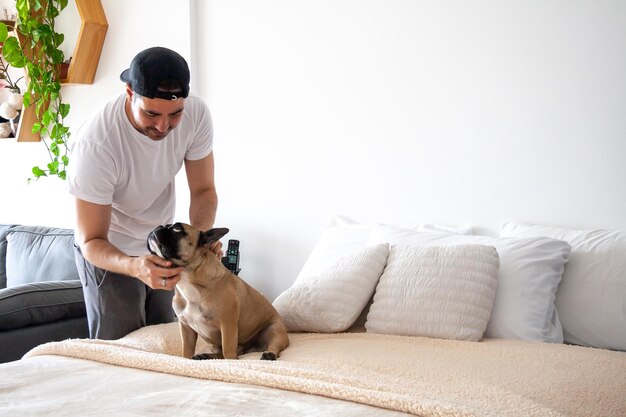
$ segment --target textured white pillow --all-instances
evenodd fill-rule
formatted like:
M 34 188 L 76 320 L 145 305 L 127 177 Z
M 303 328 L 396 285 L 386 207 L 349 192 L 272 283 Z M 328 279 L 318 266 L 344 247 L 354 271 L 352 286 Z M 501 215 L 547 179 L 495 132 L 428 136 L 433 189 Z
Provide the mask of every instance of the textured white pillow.
M 566 241 L 572 246 L 571 258 L 565 267 L 562 281 L 556 295 L 556 307 L 563 326 L 565 342 L 610 349 L 626 350 L 626 230 L 579 230 L 512 222 L 502 225 L 501 235 L 518 237 L 537 236 L 545 236 Z
M 289 331 L 323 332 L 327 333 L 340 332 L 346 330 L 354 323 L 372 295 L 386 262 L 389 251 L 387 244 L 379 244 L 340 258 L 326 266 L 310 276 L 302 277 L 291 287 L 282 293 L 274 300 L 273 304 L 285 323 Z
M 477 341 L 481 339 L 489 320 L 496 289 L 499 263 L 497 251 L 493 246 L 471 245 L 440 247 L 394 246 L 390 250 L 387 264 L 378 284 L 365 326 L 368 332 L 399 335 L 420 336 L 460 340 Z
M 479 244 L 495 246 L 498 252 L 500 263 L 498 286 L 490 319 L 484 337 L 532 340 L 561 343 L 563 339 L 562 328 L 554 304 L 556 291 L 571 249 L 569 243 L 544 237 L 524 238 L 507 238 L 501 237 L 448 235 L 420 232 L 388 226 L 378 225 L 371 231 L 369 244 L 383 243 L 425 246 L 443 246 L 469 244 Z

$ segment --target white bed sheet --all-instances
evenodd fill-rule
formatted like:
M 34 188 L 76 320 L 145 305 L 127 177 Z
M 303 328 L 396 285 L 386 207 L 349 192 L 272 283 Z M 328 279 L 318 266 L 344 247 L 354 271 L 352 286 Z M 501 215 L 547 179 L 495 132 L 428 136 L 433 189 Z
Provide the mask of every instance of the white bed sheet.
M 81 359 L 50 355 L 33 357 L 5 364 L 0 368 L 0 416 L 13 417 L 41 416 L 48 415 L 57 417 L 86 416 L 118 417 L 125 416 L 157 417 L 162 416 L 182 416 L 189 417 L 210 416 L 307 417 L 311 416 L 380 417 L 392 417 L 407 416 L 408 414 L 356 403 L 318 396 L 251 385 L 219 382 L 122 367 Z

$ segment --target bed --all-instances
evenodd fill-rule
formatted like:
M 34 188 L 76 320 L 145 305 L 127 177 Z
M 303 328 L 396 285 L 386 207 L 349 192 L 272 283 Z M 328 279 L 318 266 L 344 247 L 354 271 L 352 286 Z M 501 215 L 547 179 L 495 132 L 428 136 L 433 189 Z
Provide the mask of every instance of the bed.
M 181 358 L 177 323 L 145 327 L 115 341 L 77 339 L 45 344 L 33 349 L 21 360 L 0 365 L 0 415 L 194 416 L 199 415 L 311 416 L 315 415 L 368 416 L 626 416 L 626 301 L 626 233 L 622 231 L 573 230 L 520 223 L 504 224 L 499 237 L 473 236 L 466 230 L 419 226 L 398 226 L 335 221 L 325 230 L 293 285 L 273 301 L 290 329 L 290 345 L 275 362 L 259 360 L 255 352 L 234 360 L 193 361 Z M 199 342 L 198 353 L 208 348 Z

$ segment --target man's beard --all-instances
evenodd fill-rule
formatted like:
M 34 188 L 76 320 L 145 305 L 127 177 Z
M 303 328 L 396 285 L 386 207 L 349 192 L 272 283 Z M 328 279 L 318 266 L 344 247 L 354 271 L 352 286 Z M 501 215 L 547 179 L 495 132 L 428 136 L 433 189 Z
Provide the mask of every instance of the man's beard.
M 161 140 L 165 138 L 173 129 L 174 128 L 170 128 L 166 131 L 165 132 L 161 132 L 157 129 L 152 127 L 147 127 L 140 130 L 139 129 L 140 133 L 141 133 L 153 140 Z

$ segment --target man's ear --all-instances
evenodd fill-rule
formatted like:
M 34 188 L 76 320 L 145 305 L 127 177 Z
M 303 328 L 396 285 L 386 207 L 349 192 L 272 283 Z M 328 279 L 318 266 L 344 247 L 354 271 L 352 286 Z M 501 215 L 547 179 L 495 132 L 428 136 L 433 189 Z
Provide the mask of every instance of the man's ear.
M 201 232 L 200 239 L 197 246 L 208 246 L 220 239 L 229 232 L 229 228 L 214 228 L 205 232 Z
M 131 85 L 127 83 L 126 86 L 125 92 L 126 94 L 126 99 L 129 101 L 127 102 L 132 102 L 132 98 L 134 94 L 134 92 L 132 89 Z

